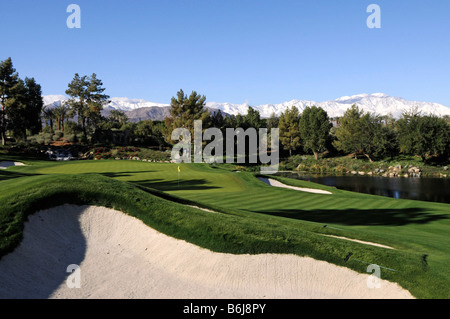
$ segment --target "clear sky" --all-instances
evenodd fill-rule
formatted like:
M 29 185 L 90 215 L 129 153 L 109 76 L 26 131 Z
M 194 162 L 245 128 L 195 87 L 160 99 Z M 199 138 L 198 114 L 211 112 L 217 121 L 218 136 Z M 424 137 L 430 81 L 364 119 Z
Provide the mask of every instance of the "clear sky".
M 187 94 L 194 90 L 205 95 L 208 101 L 238 103 L 248 102 L 252 105 L 283 102 L 295 99 L 315 100 L 319 102 L 355 94 L 380 92 L 410 100 L 437 102 L 450 107 L 450 0 L 348 0 L 342 1 L 328 0 L 112 0 L 0 0 L 0 61 L 12 56 L 14 65 L 21 77 L 34 77 L 43 89 L 43 94 L 63 94 L 75 73 L 90 75 L 94 72 L 103 81 L 106 93 L 112 97 L 142 98 L 153 102 L 168 103 L 181 87 Z M 65 23 L 69 15 L 65 10 L 73 2 L 81 7 L 81 29 L 69 29 Z M 381 7 L 381 29 L 369 29 L 366 22 L 370 14 L 366 12 L 367 6 L 374 3 Z

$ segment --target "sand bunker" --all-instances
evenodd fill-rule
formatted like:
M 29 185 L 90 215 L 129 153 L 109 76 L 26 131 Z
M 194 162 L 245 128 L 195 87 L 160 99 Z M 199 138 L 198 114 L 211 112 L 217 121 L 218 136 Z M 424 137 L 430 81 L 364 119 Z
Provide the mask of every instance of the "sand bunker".
M 278 187 L 287 188 L 296 190 L 306 192 L 321 194 L 332 194 L 331 192 L 323 190 L 308 188 L 306 188 L 291 186 L 284 184 L 276 180 L 268 178 L 258 177 L 259 180 L 271 186 Z
M 25 225 L 23 240 L 14 252 L 3 257 L 0 261 L 0 298 L 9 298 L 183 298 L 356 298 L 412 298 L 411 294 L 396 284 L 382 280 L 380 288 L 368 288 L 367 281 L 369 274 L 360 274 L 349 269 L 313 259 L 285 254 L 239 255 L 216 253 L 165 235 L 145 225 L 142 221 L 117 211 L 100 207 L 65 205 L 53 209 L 42 211 L 30 216 Z M 69 288 L 68 284 L 77 282 L 66 269 L 71 264 L 79 265 L 80 288 Z
M 0 162 L 0 169 L 6 169 L 13 166 L 24 166 L 26 165 L 20 162 L 5 161 L 1 161 L 3 162 Z

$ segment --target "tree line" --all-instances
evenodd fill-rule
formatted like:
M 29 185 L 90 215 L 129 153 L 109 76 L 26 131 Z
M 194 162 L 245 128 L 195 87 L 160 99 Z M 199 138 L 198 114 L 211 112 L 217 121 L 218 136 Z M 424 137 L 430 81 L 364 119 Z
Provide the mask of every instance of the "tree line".
M 351 154 L 356 158 L 363 156 L 370 161 L 383 159 L 401 154 L 416 155 L 421 157 L 423 161 L 433 158 L 448 160 L 450 153 L 450 117 L 439 117 L 435 115 L 423 115 L 414 108 L 403 113 L 400 119 L 396 119 L 388 115 L 384 116 L 363 111 L 356 105 L 352 105 L 343 116 L 334 118 L 336 125 L 332 125 L 332 120 L 323 108 L 315 106 L 306 107 L 302 112 L 294 106 L 287 109 L 277 117 L 273 113 L 269 119 L 262 119 L 259 112 L 250 106 L 246 115 L 223 115 L 220 110 L 211 114 L 205 109 L 205 96 L 193 92 L 188 97 L 181 89 L 171 101 L 171 117 L 166 118 L 166 142 L 171 143 L 169 133 L 174 129 L 180 127 L 188 128 L 193 136 L 193 124 L 195 120 L 202 120 L 203 128 L 214 127 L 221 129 L 224 134 L 225 128 L 269 128 L 278 128 L 280 143 L 287 156 L 306 153 L 313 154 L 316 160 L 322 154 L 326 153 L 346 155 Z
M 345 155 L 351 154 L 357 159 L 359 155 L 367 158 L 370 162 L 402 154 L 420 156 L 423 161 L 433 158 L 448 161 L 450 154 L 450 122 L 448 116 L 440 117 L 433 115 L 423 115 L 415 108 L 404 112 L 401 118 L 397 120 L 390 115 L 384 116 L 363 111 L 356 105 L 352 105 L 343 116 L 335 119 L 337 126 L 333 126 L 325 110 L 317 106 L 306 107 L 301 114 L 295 106 L 282 113 L 279 119 L 280 139 L 283 146 L 291 155 L 295 152 L 311 152 L 317 160 L 321 152 L 337 152 Z
M 405 112 L 400 119 L 363 112 L 356 105 L 352 105 L 343 116 L 334 119 L 335 126 L 325 110 L 316 106 L 306 107 L 302 112 L 294 106 L 287 109 L 278 116 L 272 115 L 268 119 L 262 118 L 256 109 L 249 107 L 246 115 L 232 115 L 224 114 L 219 110 L 212 112 L 208 111 L 205 106 L 206 97 L 193 90 L 189 96 L 181 89 L 171 98 L 170 109 L 170 116 L 163 121 L 146 120 L 135 123 L 129 122 L 125 113 L 119 110 L 111 110 L 107 116 L 102 115 L 103 107 L 110 102 L 102 82 L 95 73 L 90 76 L 76 74 L 65 91 L 70 99 L 58 107 L 44 107 L 41 94 L 41 86 L 32 78 L 20 79 L 12 64 L 11 57 L 0 63 L 0 133 L 3 146 L 6 142 L 7 131 L 17 140 L 26 140 L 28 136 L 39 134 L 53 134 L 54 140 L 63 136 L 71 142 L 90 143 L 130 144 L 145 146 L 169 147 L 177 142 L 171 140 L 171 134 L 174 128 L 187 128 L 193 133 L 195 120 L 201 120 L 203 129 L 214 127 L 220 129 L 224 134 L 226 128 L 256 128 L 279 129 L 279 138 L 285 157 L 297 154 L 313 154 L 316 159 L 325 154 L 351 154 L 356 158 L 362 156 L 371 161 L 403 154 L 418 155 L 425 161 L 430 158 L 443 158 L 447 161 L 450 154 L 450 117 L 440 117 L 433 115 L 423 115 L 415 109 Z
M 28 130 L 31 134 L 35 134 L 41 130 L 41 111 L 43 107 L 41 85 L 37 84 L 34 78 L 29 78 L 21 79 L 13 66 L 11 58 L 0 62 L 0 135 L 2 145 L 6 145 L 7 133 L 9 130 L 13 136 L 20 139 L 26 138 Z

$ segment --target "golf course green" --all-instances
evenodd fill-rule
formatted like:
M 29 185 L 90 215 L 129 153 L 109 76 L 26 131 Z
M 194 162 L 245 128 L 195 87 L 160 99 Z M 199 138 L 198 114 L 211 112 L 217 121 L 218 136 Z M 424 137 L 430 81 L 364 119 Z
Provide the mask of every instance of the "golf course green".
M 260 181 L 257 174 L 231 170 L 219 165 L 193 164 L 178 164 L 122 160 L 94 160 L 61 162 L 39 161 L 14 158 L 28 165 L 0 170 L 0 257 L 12 251 L 21 242 L 24 223 L 29 215 L 40 209 L 48 208 L 67 203 L 100 205 L 113 208 L 141 219 L 144 223 L 163 233 L 214 251 L 238 254 L 277 253 L 290 253 L 322 260 L 367 274 L 367 266 L 372 263 L 381 266 L 381 278 L 397 283 L 417 298 L 450 298 L 450 204 L 397 199 L 349 192 L 305 181 L 270 176 L 287 185 L 326 190 L 333 194 L 318 194 L 270 186 Z M 337 236 L 389 246 L 393 249 L 374 246 L 326 235 Z M 214 213 L 182 205 L 187 204 L 210 209 Z

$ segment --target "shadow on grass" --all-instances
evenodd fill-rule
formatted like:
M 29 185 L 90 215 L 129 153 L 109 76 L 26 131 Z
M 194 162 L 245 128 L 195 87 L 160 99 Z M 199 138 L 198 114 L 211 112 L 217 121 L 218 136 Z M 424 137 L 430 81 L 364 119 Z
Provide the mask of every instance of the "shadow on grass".
M 427 212 L 421 208 L 409 208 L 405 209 L 372 209 L 368 210 L 360 209 L 334 210 L 305 210 L 283 209 L 272 211 L 251 211 L 253 212 L 296 219 L 321 223 L 331 223 L 350 226 L 402 226 L 410 224 L 424 224 L 440 220 L 449 219 L 448 215 Z
M 142 186 L 156 189 L 162 191 L 185 190 L 202 190 L 218 188 L 220 187 L 207 185 L 207 181 L 205 179 L 201 179 L 179 180 L 180 181 L 174 180 L 169 181 L 158 179 L 154 180 L 136 181 L 129 181 L 132 183 L 137 184 Z
M 32 174 L 22 173 L 14 171 L 0 170 L 0 181 L 2 181 L 16 178 L 34 176 L 39 175 L 43 175 L 41 174 Z
M 108 177 L 113 178 L 122 177 L 133 176 L 137 174 L 150 173 L 155 172 L 150 170 L 146 170 L 144 171 L 134 171 L 122 172 L 124 171 L 118 172 L 109 172 L 97 173 L 99 174 Z

